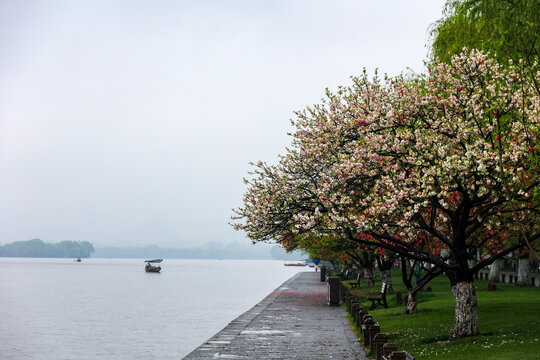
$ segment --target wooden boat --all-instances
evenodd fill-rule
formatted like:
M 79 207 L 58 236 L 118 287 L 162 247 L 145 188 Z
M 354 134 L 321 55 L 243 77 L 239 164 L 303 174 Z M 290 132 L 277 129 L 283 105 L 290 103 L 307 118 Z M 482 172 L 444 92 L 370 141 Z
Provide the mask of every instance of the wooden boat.
M 164 260 L 162 259 L 155 259 L 151 260 L 145 260 L 146 264 L 145 269 L 146 272 L 152 272 L 159 273 L 161 269 L 162 268 L 158 265 L 151 265 L 154 263 L 158 264 L 162 262 Z

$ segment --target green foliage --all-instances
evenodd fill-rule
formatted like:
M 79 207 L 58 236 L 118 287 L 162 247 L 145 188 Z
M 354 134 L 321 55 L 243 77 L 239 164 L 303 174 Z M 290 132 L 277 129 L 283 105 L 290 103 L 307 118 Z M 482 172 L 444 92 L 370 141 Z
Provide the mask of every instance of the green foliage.
M 94 252 L 94 248 L 92 244 L 86 241 L 63 241 L 53 244 L 44 243 L 41 239 L 33 239 L 26 241 L 17 241 L 0 247 L 0 256 L 7 257 L 38 257 L 61 258 L 75 258 L 73 257 L 89 258 L 91 253 Z
M 457 54 L 465 47 L 470 49 L 474 48 L 490 52 L 500 63 L 505 63 L 511 58 L 514 62 L 524 58 L 531 64 L 539 58 L 540 52 L 540 2 L 536 0 L 448 0 L 446 4 L 443 18 L 434 24 L 431 34 L 433 39 L 432 48 L 432 57 L 440 59 L 445 62 L 449 62 L 452 55 Z
M 529 360 L 540 359 L 537 350 L 540 346 L 540 289 L 536 287 L 517 288 L 512 284 L 497 283 L 497 292 L 487 292 L 487 281 L 475 281 L 478 298 L 478 307 L 480 322 L 480 336 L 459 339 L 448 342 L 448 331 L 453 327 L 455 301 L 448 285 L 448 281 L 443 275 L 430 282 L 433 292 L 419 292 L 418 297 L 418 313 L 405 315 L 402 306 L 396 306 L 395 294 L 388 296 L 389 309 L 379 307 L 369 312 L 381 326 L 381 332 L 389 334 L 389 342 L 398 344 L 398 348 L 409 352 L 419 360 L 434 360 L 517 359 L 525 359 Z M 399 272 L 393 271 L 394 289 L 406 294 L 404 286 L 399 284 Z M 374 292 L 373 288 L 352 289 L 353 293 L 369 294 Z M 370 305 L 369 300 L 362 305 Z

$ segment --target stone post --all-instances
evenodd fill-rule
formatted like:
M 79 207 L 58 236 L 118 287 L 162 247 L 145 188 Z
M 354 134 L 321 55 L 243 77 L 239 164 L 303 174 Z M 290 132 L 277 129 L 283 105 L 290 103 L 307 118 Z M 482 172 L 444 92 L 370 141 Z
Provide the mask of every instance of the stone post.
M 373 341 L 375 345 L 375 352 L 376 360 L 381 360 L 383 355 L 382 352 L 383 345 L 388 341 L 388 335 L 383 333 L 379 333 L 374 336 Z
M 361 305 L 358 303 L 354 303 L 352 307 L 351 313 L 351 316 L 356 324 L 358 323 L 357 318 L 358 311 L 361 309 Z
M 398 306 L 403 304 L 403 300 L 402 293 L 399 291 L 397 291 L 396 294 L 396 303 Z
M 371 317 L 364 319 L 364 326 L 363 324 L 362 329 L 363 341 L 365 346 L 369 346 L 370 345 L 369 340 L 370 342 L 369 332 L 369 328 L 373 325 L 375 325 L 375 322 L 373 318 Z
M 388 358 L 389 355 L 393 352 L 397 351 L 397 344 L 387 343 L 383 345 L 382 351 L 382 355 Z
M 406 360 L 406 353 L 403 351 L 393 351 L 388 357 L 389 360 Z
M 346 298 L 346 303 L 347 309 L 350 313 L 351 309 L 352 295 L 349 293 Z
M 380 333 L 380 327 L 378 323 L 371 325 L 368 330 L 369 344 L 373 352 L 374 350 L 375 352 L 375 345 L 374 338 L 376 334 Z

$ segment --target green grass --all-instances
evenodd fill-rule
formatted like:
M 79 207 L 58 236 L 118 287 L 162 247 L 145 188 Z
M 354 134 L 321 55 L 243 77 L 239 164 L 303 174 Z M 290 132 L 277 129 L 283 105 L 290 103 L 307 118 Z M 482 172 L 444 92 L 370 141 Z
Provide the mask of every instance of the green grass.
M 443 275 L 429 283 L 434 292 L 421 292 L 418 296 L 418 312 L 414 314 L 404 315 L 404 306 L 396 306 L 396 294 L 387 294 L 389 308 L 385 309 L 380 306 L 369 312 L 380 325 L 381 332 L 389 334 L 389 342 L 398 344 L 398 348 L 409 352 L 419 360 L 446 359 L 458 360 L 489 359 L 515 359 L 540 360 L 540 288 L 518 288 L 513 285 L 497 283 L 497 292 L 487 292 L 487 281 L 477 280 L 475 284 L 478 297 L 480 336 L 460 339 L 450 342 L 446 341 L 454 323 L 454 300 L 448 279 Z M 392 277 L 394 289 L 406 295 L 405 287 L 401 283 L 399 272 L 394 272 Z M 380 282 L 373 288 L 352 289 L 354 294 L 375 294 L 380 291 Z M 367 308 L 372 302 L 366 301 L 361 303 Z

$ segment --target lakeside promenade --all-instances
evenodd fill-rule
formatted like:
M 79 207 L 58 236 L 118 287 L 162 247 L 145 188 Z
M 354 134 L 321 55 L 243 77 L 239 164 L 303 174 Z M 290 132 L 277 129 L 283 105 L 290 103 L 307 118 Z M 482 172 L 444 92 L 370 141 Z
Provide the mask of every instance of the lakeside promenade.
M 364 351 L 350 327 L 344 310 L 339 306 L 327 306 L 327 286 L 325 282 L 320 282 L 320 274 L 316 272 L 301 272 L 287 281 L 259 303 L 233 321 L 221 331 L 185 357 L 182 360 L 239 359 L 314 359 L 367 360 Z

